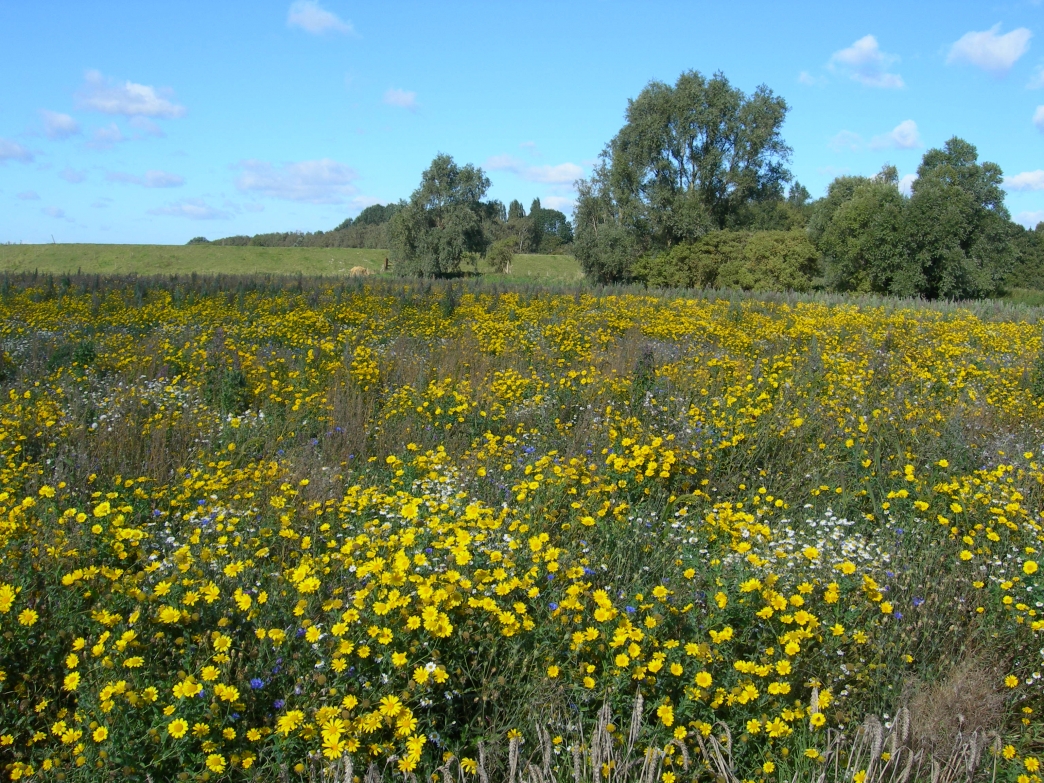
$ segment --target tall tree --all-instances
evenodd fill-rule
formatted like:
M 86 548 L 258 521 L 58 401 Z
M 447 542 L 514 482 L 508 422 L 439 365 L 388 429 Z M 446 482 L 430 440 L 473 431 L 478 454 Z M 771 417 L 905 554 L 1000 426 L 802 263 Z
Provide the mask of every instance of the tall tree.
M 459 167 L 449 155 L 439 154 L 422 176 L 421 184 L 413 193 L 408 203 L 395 213 L 389 225 L 389 237 L 397 271 L 403 275 L 438 276 L 459 272 L 462 261 L 467 254 L 484 252 L 486 245 L 486 238 L 481 221 L 487 209 L 481 201 L 491 183 L 482 170 L 470 164 Z
M 991 162 L 978 163 L 978 154 L 974 145 L 954 136 L 940 149 L 931 149 L 924 156 L 914 183 L 908 209 L 907 225 L 909 253 L 924 279 L 921 293 L 929 298 L 975 298 L 1001 293 L 1006 278 L 1015 262 L 1017 253 L 1009 213 L 1004 205 L 1003 174 L 999 165 Z
M 627 107 L 624 126 L 602 152 L 602 160 L 580 195 L 591 202 L 578 204 L 576 217 L 577 253 L 594 252 L 599 245 L 600 226 L 611 223 L 620 226 L 637 252 L 667 248 L 678 242 L 694 240 L 710 230 L 747 225 L 751 206 L 780 198 L 791 173 L 784 167 L 791 150 L 783 141 L 780 130 L 788 109 L 786 102 L 761 85 L 751 96 L 732 86 L 721 72 L 708 79 L 694 70 L 681 74 L 673 87 L 654 80 Z M 580 260 L 591 269 L 599 263 L 595 257 Z M 581 232 L 595 235 L 580 241 Z
M 828 195 L 818 207 L 810 232 L 815 238 L 824 258 L 828 285 L 835 290 L 869 292 L 909 296 L 917 294 L 924 285 L 920 271 L 910 263 L 905 245 L 905 218 L 906 200 L 899 191 L 897 173 L 893 167 L 887 167 L 874 178 L 850 177 L 836 179 L 829 188 Z

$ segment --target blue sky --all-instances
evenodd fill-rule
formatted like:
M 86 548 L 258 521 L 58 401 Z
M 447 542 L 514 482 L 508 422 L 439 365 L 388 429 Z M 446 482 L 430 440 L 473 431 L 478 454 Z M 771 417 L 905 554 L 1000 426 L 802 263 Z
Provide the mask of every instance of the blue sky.
M 330 229 L 368 204 L 407 198 L 437 152 L 484 167 L 492 181 L 491 198 L 541 201 L 570 213 L 575 179 L 584 175 L 622 123 L 626 104 L 653 78 L 671 83 L 686 69 L 723 73 L 747 93 L 764 83 L 791 105 L 782 135 L 794 150 L 789 168 L 816 197 L 838 173 L 872 174 L 889 162 L 911 178 L 925 150 L 956 134 L 977 145 L 981 158 L 1002 165 L 1012 215 L 1029 226 L 1044 218 L 1044 7 L 1040 0 L 917 2 L 539 2 L 358 2 L 354 0 L 207 0 L 92 2 L 0 0 L 0 242 L 82 242 L 183 243 L 195 235 L 215 237 L 269 231 Z

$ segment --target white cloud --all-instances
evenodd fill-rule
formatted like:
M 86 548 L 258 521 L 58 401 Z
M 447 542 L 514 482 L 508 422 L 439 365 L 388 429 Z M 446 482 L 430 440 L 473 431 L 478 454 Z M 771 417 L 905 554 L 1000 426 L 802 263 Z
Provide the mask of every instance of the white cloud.
M 0 137 L 0 165 L 9 160 L 16 160 L 22 162 L 30 162 L 34 159 L 34 155 L 27 149 L 21 145 L 13 141 Z
M 196 220 L 228 219 L 232 216 L 229 212 L 217 209 L 207 204 L 201 199 L 193 198 L 171 203 L 165 206 L 149 210 L 149 214 L 163 216 L 181 217 Z
M 871 139 L 869 146 L 876 150 L 888 148 L 903 149 L 913 149 L 921 146 L 921 141 L 916 123 L 912 120 L 905 120 L 895 127 L 888 133 L 876 136 Z
M 411 111 L 415 111 L 418 105 L 416 99 L 417 93 L 396 88 L 390 88 L 385 93 L 383 97 L 383 102 L 388 105 L 394 106 L 407 109 Z
M 107 181 L 125 184 L 134 184 L 149 188 L 163 188 L 178 187 L 184 184 L 184 178 L 178 175 L 158 170 L 148 170 L 143 177 L 120 172 L 108 172 L 105 177 Z
M 72 184 L 79 184 L 86 180 L 86 173 L 67 166 L 57 175 L 64 180 Z
M 94 202 L 90 205 L 93 208 L 107 208 L 113 201 L 113 199 L 106 197 L 100 197 Z
M 21 200 L 39 200 L 40 196 L 33 190 L 24 191 L 17 194 L 16 197 Z
M 1025 87 L 1028 89 L 1039 89 L 1044 88 L 1044 66 L 1039 66 Z
M 905 86 L 902 77 L 897 73 L 890 73 L 887 68 L 899 60 L 898 56 L 885 53 L 881 51 L 874 35 L 868 35 L 858 40 L 849 47 L 839 50 L 832 55 L 828 66 L 833 70 L 841 70 L 847 73 L 851 79 L 870 87 L 898 89 Z
M 65 218 L 64 210 L 56 207 L 45 207 L 41 209 L 42 213 L 48 216 L 56 219 L 60 219 Z
M 917 180 L 917 174 L 907 174 L 900 178 L 898 185 L 898 188 L 900 192 L 907 196 L 911 196 L 913 183 Z
M 91 140 L 86 146 L 95 150 L 107 150 L 112 148 L 115 144 L 127 141 L 127 138 L 115 123 L 111 123 L 107 126 L 94 129 Z
M 798 76 L 798 82 L 807 86 L 816 86 L 824 84 L 826 82 L 826 78 L 821 76 L 816 76 L 807 71 L 801 71 Z
M 1009 190 L 1020 191 L 1033 191 L 1044 190 L 1044 170 L 1038 169 L 1039 170 L 1023 172 L 1016 175 L 1005 177 L 1004 183 L 1004 187 Z
M 77 95 L 79 105 L 84 108 L 104 113 L 131 117 L 176 118 L 183 116 L 186 110 L 183 106 L 176 104 L 159 94 L 154 87 L 127 81 L 122 84 L 114 84 L 106 80 L 100 72 L 92 70 L 86 73 L 84 86 Z
M 329 31 L 350 34 L 356 33 L 351 23 L 342 20 L 335 14 L 324 9 L 314 0 L 296 0 L 290 6 L 286 23 L 290 27 L 298 27 L 313 34 L 321 34 Z
M 129 124 L 137 130 L 144 134 L 157 137 L 166 137 L 165 133 L 159 125 L 153 121 L 145 117 L 139 116 L 134 116 L 129 120 Z
M 863 144 L 863 140 L 861 136 L 853 131 L 843 130 L 829 140 L 828 145 L 834 151 L 850 150 L 853 151 L 860 149 Z
M 253 160 L 242 161 L 239 166 L 242 171 L 235 184 L 238 190 L 280 199 L 318 204 L 339 204 L 357 192 L 352 183 L 357 177 L 356 171 L 330 158 L 286 164 L 278 168 L 265 161 Z
M 541 205 L 546 208 L 558 210 L 568 215 L 573 209 L 576 203 L 574 199 L 566 197 L 552 195 L 541 199 Z
M 1029 229 L 1035 228 L 1039 223 L 1044 222 L 1044 210 L 1026 211 L 1019 213 L 1014 217 L 1014 221 Z
M 249 202 L 244 205 L 245 210 L 252 213 L 256 213 L 263 212 L 265 208 L 264 205 L 254 202 Z
M 69 115 L 41 109 L 40 114 L 44 123 L 44 132 L 47 137 L 56 140 L 62 140 L 81 133 L 81 129 L 78 123 Z
M 1038 130 L 1044 133 L 1044 105 L 1042 105 L 1037 107 L 1033 117 L 1033 123 Z M 0 152 L 0 158 L 2 158 L 2 152 Z
M 1026 28 L 1019 28 L 1003 35 L 999 34 L 1001 25 L 998 23 L 988 30 L 968 32 L 952 45 L 947 58 L 947 64 L 964 63 L 974 65 L 995 75 L 1004 75 L 1028 49 L 1032 32 Z
M 485 165 L 489 170 L 510 172 L 528 181 L 548 184 L 571 185 L 585 175 L 582 167 L 573 163 L 564 163 L 556 165 L 547 165 L 531 166 L 520 160 L 510 155 L 498 155 L 488 158 Z

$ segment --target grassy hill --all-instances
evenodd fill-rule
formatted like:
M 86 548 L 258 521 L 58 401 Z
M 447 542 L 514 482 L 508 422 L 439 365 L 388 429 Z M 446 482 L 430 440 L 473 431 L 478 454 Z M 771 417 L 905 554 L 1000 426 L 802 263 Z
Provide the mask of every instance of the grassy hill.
M 43 244 L 39 245 L 0 245 L 0 272 L 37 271 L 58 274 L 81 272 L 87 274 L 108 273 L 152 275 L 161 274 L 295 274 L 335 276 L 347 275 L 352 267 L 361 266 L 378 273 L 388 253 L 383 250 L 339 248 L 278 248 L 205 245 L 118 245 L 96 244 Z M 531 279 L 546 282 L 572 282 L 582 278 L 579 266 L 573 257 L 560 255 L 521 255 L 516 257 L 510 276 L 494 274 L 482 263 L 479 271 L 490 279 Z

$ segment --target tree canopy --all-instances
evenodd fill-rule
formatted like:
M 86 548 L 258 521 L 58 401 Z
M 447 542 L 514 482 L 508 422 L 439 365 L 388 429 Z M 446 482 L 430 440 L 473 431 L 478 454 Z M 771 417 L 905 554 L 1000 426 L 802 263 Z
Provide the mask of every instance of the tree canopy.
M 695 70 L 681 74 L 673 87 L 658 81 L 651 82 L 627 107 L 624 126 L 605 148 L 591 178 L 578 184 L 579 197 L 575 225 L 578 257 L 588 274 L 607 282 L 621 272 L 626 278 L 629 265 L 598 266 L 608 244 L 620 248 L 620 230 L 626 237 L 631 253 L 669 248 L 678 242 L 692 241 L 712 230 L 744 227 L 751 219 L 751 208 L 759 203 L 782 200 L 784 184 L 791 179 L 785 165 L 791 150 L 782 140 L 781 129 L 788 108 L 786 102 L 762 85 L 749 96 L 730 84 L 720 71 L 708 80 Z
M 438 276 L 459 272 L 462 261 L 468 253 L 482 253 L 486 248 L 487 240 L 483 227 L 484 206 L 481 201 L 491 184 L 482 169 L 469 164 L 459 167 L 449 155 L 439 154 L 422 174 L 420 186 L 413 192 L 410 199 L 393 217 L 389 226 L 391 248 L 397 270 L 403 275 Z

